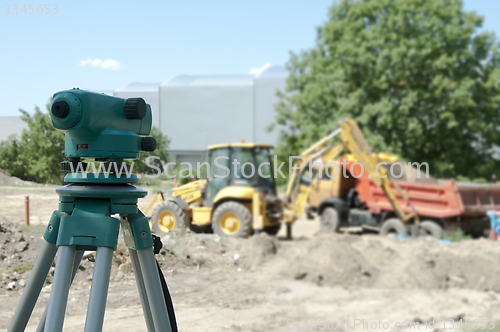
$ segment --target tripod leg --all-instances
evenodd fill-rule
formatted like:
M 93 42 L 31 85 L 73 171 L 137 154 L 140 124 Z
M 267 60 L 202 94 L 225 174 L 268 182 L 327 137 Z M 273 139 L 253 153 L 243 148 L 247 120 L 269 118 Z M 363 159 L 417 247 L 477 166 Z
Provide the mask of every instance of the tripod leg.
M 151 309 L 153 319 L 155 328 L 158 331 L 172 332 L 162 288 L 160 281 L 152 247 L 139 250 L 137 252 L 147 292 L 147 296 L 149 300 L 149 305 Z
M 97 332 L 102 331 L 107 297 L 113 256 L 113 249 L 106 247 L 97 247 L 96 257 L 90 294 L 85 327 L 85 332 Z
M 72 272 L 75 256 L 76 246 L 60 246 L 58 255 L 56 265 L 52 289 L 48 305 L 47 319 L 45 325 L 45 332 L 61 332 L 63 327 L 64 319 L 66 308 Z
M 77 272 L 83 256 L 85 251 L 81 250 L 77 250 L 76 253 L 74 262 L 73 266 L 73 270 L 71 282 L 72 283 Z M 36 332 L 43 332 L 47 315 L 48 306 L 46 306 L 46 307 L 38 325 Z
M 151 311 L 148 300 L 146 289 L 143 278 L 141 268 L 136 250 L 129 248 L 129 252 L 138 289 L 141 302 L 146 323 L 148 332 L 155 332 Z
M 44 241 L 29 278 L 13 317 L 7 331 L 10 332 L 24 331 L 32 312 L 44 283 L 58 248 L 53 244 Z

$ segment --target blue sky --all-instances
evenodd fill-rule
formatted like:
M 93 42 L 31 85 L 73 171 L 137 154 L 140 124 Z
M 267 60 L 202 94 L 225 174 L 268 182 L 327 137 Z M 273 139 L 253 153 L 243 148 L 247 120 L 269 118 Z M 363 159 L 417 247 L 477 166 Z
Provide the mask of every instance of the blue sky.
M 328 8 L 333 0 L 201 0 L 142 2 L 116 1 L 55 1 L 58 5 L 58 14 L 36 14 L 27 14 L 21 11 L 24 2 L 2 0 L 0 15 L 0 116 L 19 116 L 18 107 L 32 112 L 35 105 L 43 107 L 54 92 L 75 87 L 86 89 L 111 90 L 132 82 L 162 82 L 172 76 L 183 74 L 201 75 L 208 74 L 244 74 L 267 63 L 283 66 L 287 61 L 291 50 L 296 52 L 314 45 L 316 27 L 326 20 Z M 485 17 L 484 28 L 500 35 L 500 22 L 496 17 L 500 11 L 500 0 L 466 0 L 465 10 L 474 10 Z M 18 14 L 14 14 L 14 4 L 18 4 Z M 7 15 L 7 7 L 12 14 Z

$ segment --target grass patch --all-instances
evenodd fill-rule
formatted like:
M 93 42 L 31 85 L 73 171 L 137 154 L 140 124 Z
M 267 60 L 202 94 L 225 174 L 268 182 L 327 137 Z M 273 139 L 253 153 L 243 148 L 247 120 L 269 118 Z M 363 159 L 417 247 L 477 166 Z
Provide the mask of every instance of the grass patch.
M 173 241 L 168 246 L 164 245 L 165 250 L 174 251 L 175 247 L 177 247 L 183 240 L 187 232 L 187 226 L 183 223 L 182 223 L 179 228 L 173 230 L 168 233 L 168 237 Z
M 160 180 L 156 178 L 147 178 L 143 176 L 143 177 L 140 178 L 137 185 L 139 186 L 143 186 L 154 187 L 160 186 Z
M 122 242 L 118 244 L 117 248 L 113 253 L 113 261 L 118 265 L 120 265 L 126 262 L 127 260 L 128 253 L 127 249 L 128 249 L 124 242 Z
M 345 270 L 347 271 L 343 271 L 340 277 L 341 280 L 345 282 L 349 282 L 355 279 L 356 274 L 355 272 L 350 270 Z
M 35 259 L 22 263 L 12 267 L 8 270 L 7 269 L 7 273 L 12 273 L 16 272 L 20 274 L 32 269 L 35 263 Z
M 443 239 L 448 240 L 454 242 L 458 242 L 471 239 L 473 238 L 469 235 L 466 235 L 461 228 L 458 228 L 453 234 L 444 236 Z
M 21 224 L 19 225 L 23 233 L 28 234 L 44 234 L 44 233 L 46 229 L 46 225 L 41 224 L 31 225 L 30 226 L 23 224 Z

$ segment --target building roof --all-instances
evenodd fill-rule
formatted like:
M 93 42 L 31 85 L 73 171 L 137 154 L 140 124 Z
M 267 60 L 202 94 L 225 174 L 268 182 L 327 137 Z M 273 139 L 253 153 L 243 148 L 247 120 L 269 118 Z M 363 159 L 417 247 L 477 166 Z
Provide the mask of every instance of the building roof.
M 257 78 L 286 78 L 289 74 L 285 67 L 279 66 L 271 66 L 258 75 Z
M 168 79 L 161 84 L 161 86 L 249 86 L 253 84 L 253 80 L 254 76 L 250 75 L 217 75 L 209 76 L 211 75 L 204 76 L 184 75 L 181 75 Z
M 288 73 L 284 66 L 271 66 L 257 75 L 244 74 L 240 75 L 180 75 L 167 79 L 160 86 L 234 86 L 248 86 L 253 84 L 254 79 L 269 78 L 287 78 Z
M 208 146 L 208 150 L 212 150 L 222 148 L 268 148 L 272 150 L 273 146 L 268 144 L 252 143 L 227 143 L 225 144 L 220 144 L 212 145 Z
M 116 92 L 157 92 L 160 84 L 158 83 L 145 83 L 135 82 L 120 87 L 113 91 Z

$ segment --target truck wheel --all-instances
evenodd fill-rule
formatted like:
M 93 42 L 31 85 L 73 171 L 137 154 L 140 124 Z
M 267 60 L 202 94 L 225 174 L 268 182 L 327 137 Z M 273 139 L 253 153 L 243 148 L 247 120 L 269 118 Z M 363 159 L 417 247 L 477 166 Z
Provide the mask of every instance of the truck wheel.
M 427 221 L 422 221 L 420 224 L 419 233 L 418 231 L 419 236 L 431 236 L 437 239 L 441 239 L 443 232 L 443 230 L 441 226 L 437 223 L 433 221 L 425 220 Z
M 171 201 L 164 201 L 158 205 L 153 212 L 151 217 L 152 229 L 153 232 L 159 234 L 165 234 L 175 229 L 179 229 L 185 225 L 184 218 L 184 211 L 175 203 Z
M 272 236 L 275 236 L 279 231 L 281 227 L 281 223 L 279 223 L 276 225 L 265 227 L 264 228 L 264 232 Z
M 407 234 L 407 228 L 401 220 L 396 218 L 390 218 L 383 223 L 381 228 L 379 232 L 380 235 L 385 236 L 392 234 L 400 235 L 401 234 Z
M 246 238 L 252 233 L 251 214 L 248 208 L 238 202 L 231 201 L 220 204 L 215 210 L 212 219 L 212 227 L 214 232 L 220 236 Z
M 326 207 L 323 211 L 320 216 L 320 224 L 321 232 L 326 233 L 331 233 L 338 232 L 339 230 L 339 220 L 338 213 L 336 209 L 332 207 Z

